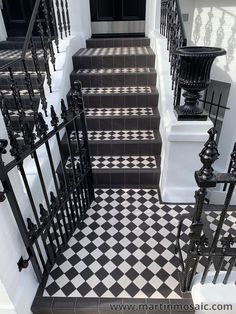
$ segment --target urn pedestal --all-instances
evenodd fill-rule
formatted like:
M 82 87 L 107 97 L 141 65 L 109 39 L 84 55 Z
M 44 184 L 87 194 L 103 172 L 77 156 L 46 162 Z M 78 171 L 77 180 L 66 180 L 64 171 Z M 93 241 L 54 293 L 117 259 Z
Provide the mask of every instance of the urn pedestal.
M 201 92 L 207 89 L 210 83 L 210 76 L 212 65 L 214 61 L 217 56 L 221 56 L 226 54 L 226 51 L 224 49 L 212 47 L 195 47 L 186 47 L 178 48 L 175 53 L 177 55 L 180 57 L 180 66 L 179 81 L 179 85 L 185 92 L 183 93 L 184 101 L 184 105 L 175 107 L 175 110 L 179 121 L 180 120 L 207 120 L 208 114 L 203 109 L 203 104 L 199 101 L 201 97 Z

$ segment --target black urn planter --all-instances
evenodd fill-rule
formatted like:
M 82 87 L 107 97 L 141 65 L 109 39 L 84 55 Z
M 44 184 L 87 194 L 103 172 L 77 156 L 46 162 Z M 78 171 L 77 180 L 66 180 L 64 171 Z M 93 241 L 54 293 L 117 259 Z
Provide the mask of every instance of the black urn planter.
M 183 106 L 176 107 L 176 112 L 179 120 L 207 120 L 207 113 L 203 111 L 203 107 L 199 100 L 201 97 L 201 92 L 208 88 L 210 81 L 210 74 L 213 62 L 217 56 L 221 56 L 226 54 L 226 51 L 224 49 L 212 47 L 186 47 L 178 48 L 175 52 L 180 58 L 179 86 L 186 91 L 182 94 L 185 98 L 185 102 Z

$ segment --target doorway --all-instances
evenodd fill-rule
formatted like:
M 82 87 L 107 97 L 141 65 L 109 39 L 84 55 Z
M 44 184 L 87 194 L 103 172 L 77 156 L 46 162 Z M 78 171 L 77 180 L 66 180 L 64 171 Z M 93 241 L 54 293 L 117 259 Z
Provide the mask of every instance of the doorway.
M 35 0 L 3 0 L 3 16 L 7 32 L 8 37 L 22 37 L 26 35 L 28 27 L 32 13 L 35 3 Z
M 146 0 L 90 0 L 91 15 L 92 27 L 92 31 L 93 37 L 100 37 L 139 36 L 145 36 L 145 26 L 146 4 Z

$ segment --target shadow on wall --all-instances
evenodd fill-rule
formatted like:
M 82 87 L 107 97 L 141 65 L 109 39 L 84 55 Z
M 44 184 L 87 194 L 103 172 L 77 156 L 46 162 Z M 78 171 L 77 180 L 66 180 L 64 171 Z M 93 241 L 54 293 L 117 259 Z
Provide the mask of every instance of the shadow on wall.
M 231 66 L 233 62 L 236 62 L 236 5 L 234 1 L 221 2 L 224 4 L 221 6 L 216 6 L 217 1 L 203 1 L 206 2 L 202 5 L 195 1 L 195 10 L 193 18 L 192 33 L 191 39 L 194 45 L 214 46 L 221 47 L 227 50 L 227 55 L 225 59 L 224 70 L 228 72 L 228 71 L 232 70 L 230 66 Z M 223 60 L 217 59 L 216 64 Z M 210 5 L 207 8 L 207 3 Z

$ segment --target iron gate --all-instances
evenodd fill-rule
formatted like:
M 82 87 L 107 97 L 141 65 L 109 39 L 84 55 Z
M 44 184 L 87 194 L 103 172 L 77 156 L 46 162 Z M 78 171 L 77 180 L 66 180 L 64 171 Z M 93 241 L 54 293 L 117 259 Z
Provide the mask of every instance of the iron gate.
M 62 99 L 61 106 L 61 123 L 52 105 L 51 110 L 51 132 L 41 113 L 34 113 L 35 130 L 32 132 L 25 119 L 23 110 L 18 122 L 22 133 L 17 135 L 13 130 L 13 123 L 9 115 L 7 101 L 2 94 L 1 99 L 1 107 L 11 146 L 10 152 L 14 159 L 8 163 L 4 163 L 3 156 L 7 151 L 8 140 L 0 140 L 0 178 L 4 190 L 1 193 L 1 203 L 7 198 L 29 256 L 28 260 L 20 258 L 18 265 L 20 271 L 28 266 L 29 261 L 31 261 L 39 283 L 50 270 L 58 256 L 72 235 L 79 222 L 82 220 L 94 197 L 92 174 L 88 145 L 87 128 L 80 82 L 76 82 L 74 86 L 75 92 L 70 95 L 68 109 Z M 17 167 L 30 205 L 31 212 L 26 219 L 22 213 L 22 209 L 13 188 L 12 179 L 9 173 Z M 39 192 L 42 197 L 39 204 L 36 199 L 32 190 L 25 168 L 29 156 L 31 157 L 39 182 Z M 52 187 L 49 191 L 45 178 L 49 171 L 52 179 Z M 72 170 L 68 170 L 66 164 L 67 157 L 71 159 Z M 39 155 L 44 157 L 44 165 L 40 161 Z M 72 132 L 76 134 L 75 139 L 70 136 Z M 45 163 L 48 167 L 45 172 Z

